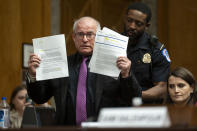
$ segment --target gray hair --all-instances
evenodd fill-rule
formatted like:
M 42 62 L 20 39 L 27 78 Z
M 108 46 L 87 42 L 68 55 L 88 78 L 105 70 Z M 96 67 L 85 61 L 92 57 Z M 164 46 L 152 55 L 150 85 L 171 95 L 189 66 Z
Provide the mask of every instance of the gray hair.
M 101 28 L 101 27 L 99 22 L 95 19 L 93 17 L 85 16 L 86 17 L 82 17 L 74 21 L 73 28 L 73 32 L 75 32 L 77 24 L 78 24 L 78 22 L 85 18 L 91 19 L 96 22 L 97 26 L 97 31 L 102 29 Z

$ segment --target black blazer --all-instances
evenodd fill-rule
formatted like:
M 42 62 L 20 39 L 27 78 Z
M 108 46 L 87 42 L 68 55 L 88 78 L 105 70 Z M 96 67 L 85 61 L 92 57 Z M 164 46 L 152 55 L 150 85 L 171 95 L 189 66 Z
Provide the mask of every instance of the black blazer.
M 65 120 L 66 116 L 65 109 L 66 111 L 66 106 L 70 106 L 66 104 L 66 100 L 68 88 L 77 88 L 78 75 L 81 62 L 82 58 L 82 56 L 77 53 L 76 54 L 68 57 L 68 59 L 69 77 L 60 78 L 36 82 L 34 83 L 29 83 L 29 81 L 27 81 L 27 86 L 28 94 L 33 100 L 34 101 L 39 104 L 47 102 L 53 95 L 55 100 L 56 106 L 56 112 L 58 125 L 65 125 L 67 124 Z M 132 77 L 132 73 L 131 71 L 131 76 L 125 79 L 120 78 L 116 79 L 115 79 L 111 77 L 93 73 L 89 72 L 88 73 L 88 86 L 92 86 L 96 89 L 95 104 L 96 113 L 98 114 L 99 110 L 104 107 L 114 107 L 127 106 L 131 106 L 131 103 L 132 97 L 141 96 L 141 88 L 134 77 Z

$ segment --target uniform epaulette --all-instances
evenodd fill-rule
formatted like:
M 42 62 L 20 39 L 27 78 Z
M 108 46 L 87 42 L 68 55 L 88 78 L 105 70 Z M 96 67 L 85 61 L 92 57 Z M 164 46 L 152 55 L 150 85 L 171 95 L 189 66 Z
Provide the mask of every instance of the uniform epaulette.
M 164 46 L 164 44 L 160 43 L 158 39 L 155 35 L 151 35 L 150 38 L 150 42 L 152 45 L 153 46 L 158 49 L 161 50 L 163 50 Z
M 162 45 L 162 43 L 158 41 L 157 45 L 154 47 L 162 51 L 165 47 L 163 43 Z
M 164 44 L 162 44 L 160 48 L 161 51 L 164 47 Z
M 150 42 L 153 46 L 157 46 L 158 40 L 158 38 L 154 35 L 150 35 Z

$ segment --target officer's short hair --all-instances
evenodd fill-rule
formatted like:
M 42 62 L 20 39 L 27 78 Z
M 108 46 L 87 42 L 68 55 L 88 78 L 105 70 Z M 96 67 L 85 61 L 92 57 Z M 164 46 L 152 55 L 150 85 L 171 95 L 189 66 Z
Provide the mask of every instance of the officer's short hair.
M 147 5 L 141 2 L 135 2 L 130 5 L 128 7 L 126 11 L 126 14 L 128 14 L 129 10 L 137 10 L 141 12 L 142 12 L 147 15 L 146 22 L 148 23 L 151 19 L 152 15 L 151 10 Z

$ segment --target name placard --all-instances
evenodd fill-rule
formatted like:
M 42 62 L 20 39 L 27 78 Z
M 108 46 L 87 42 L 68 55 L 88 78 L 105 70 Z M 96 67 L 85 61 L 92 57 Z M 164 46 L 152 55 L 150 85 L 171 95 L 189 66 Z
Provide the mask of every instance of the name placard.
M 125 128 L 131 127 L 140 128 L 154 128 L 165 127 L 169 127 L 171 123 L 170 121 L 167 107 L 163 106 L 159 107 L 139 107 L 119 108 L 103 108 L 100 112 L 98 119 L 98 122 L 94 123 L 86 123 L 85 126 L 87 127 L 91 125 L 91 127 L 99 127 L 108 128 L 106 127 L 112 128 L 116 127 Z

